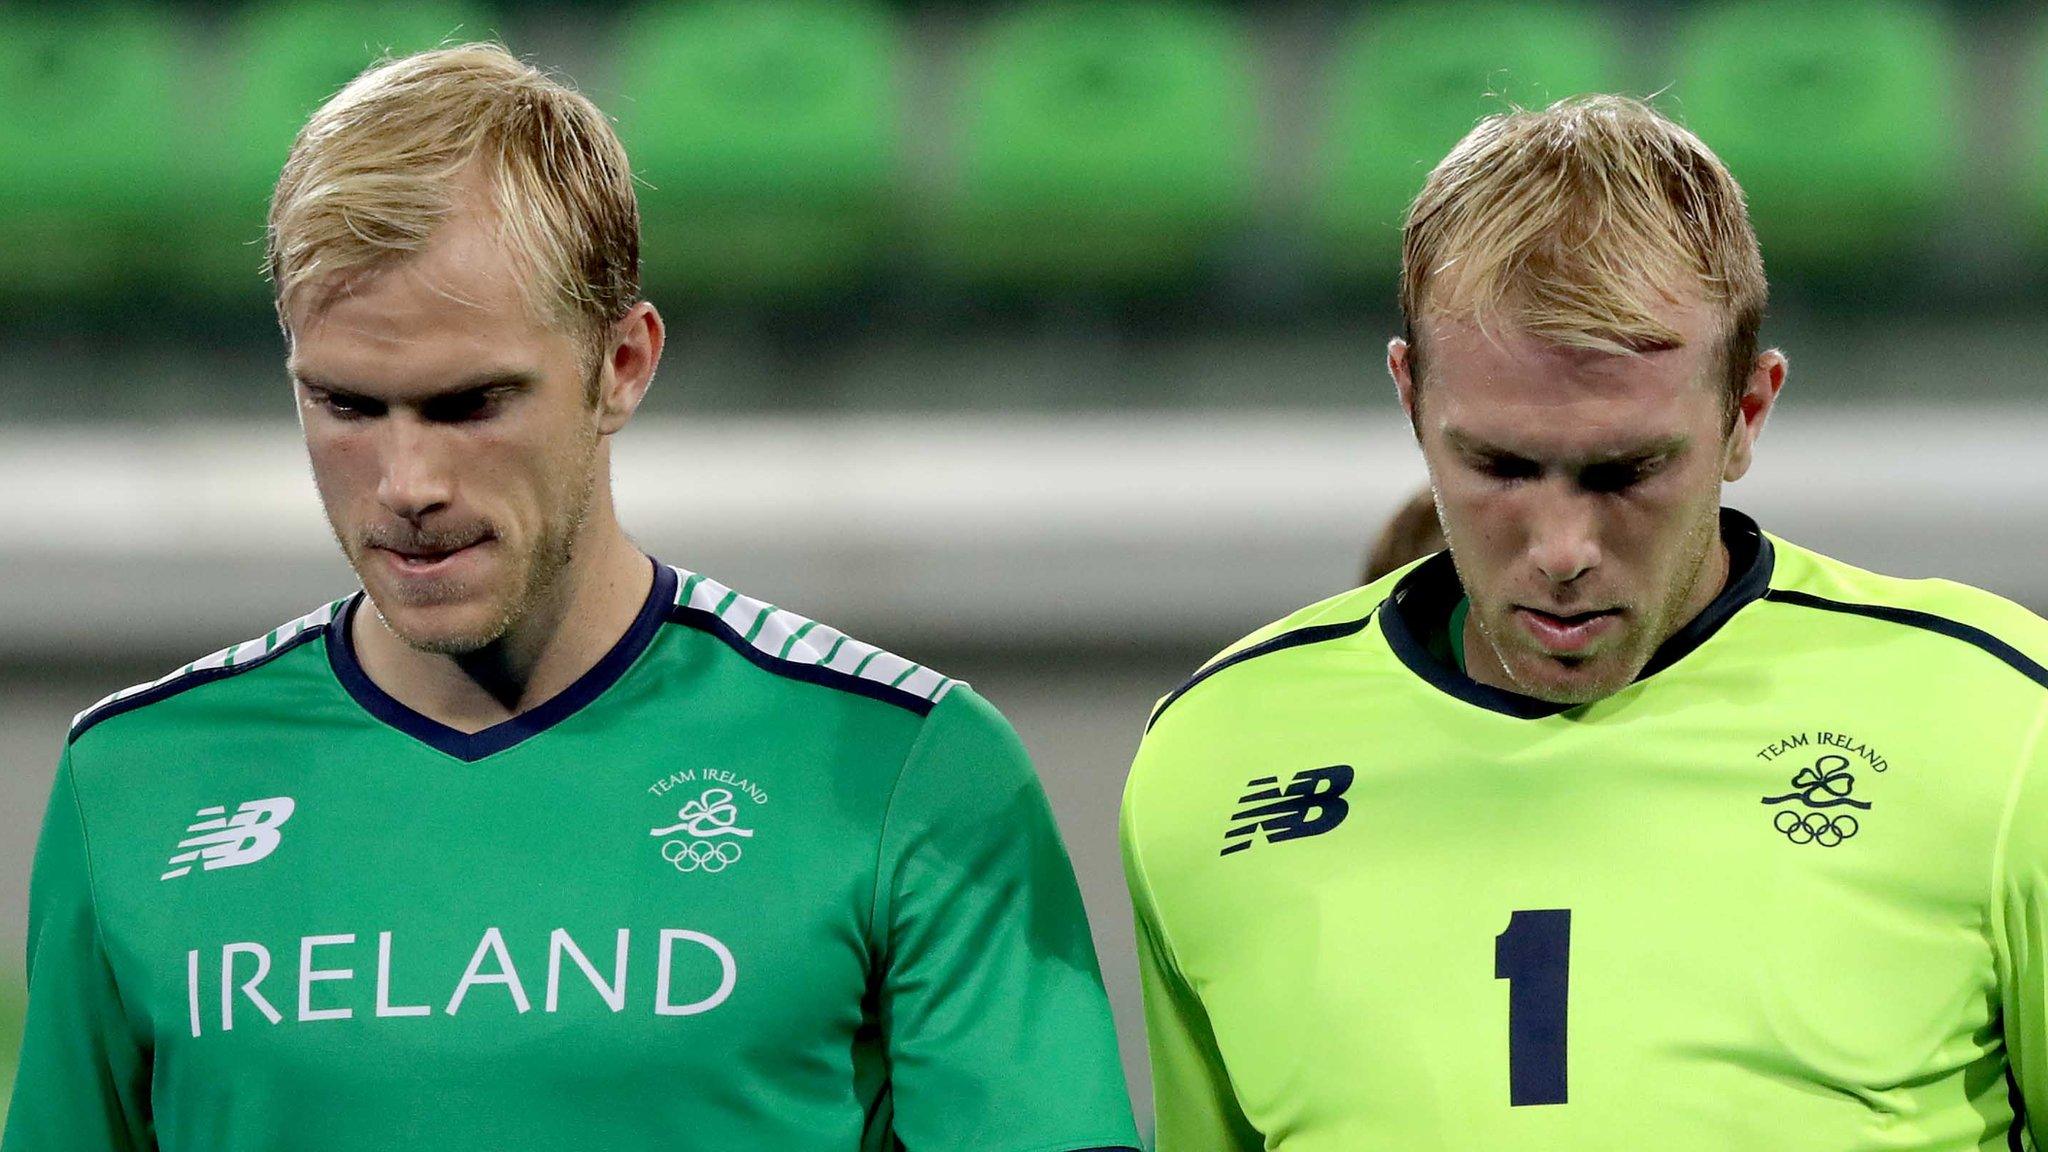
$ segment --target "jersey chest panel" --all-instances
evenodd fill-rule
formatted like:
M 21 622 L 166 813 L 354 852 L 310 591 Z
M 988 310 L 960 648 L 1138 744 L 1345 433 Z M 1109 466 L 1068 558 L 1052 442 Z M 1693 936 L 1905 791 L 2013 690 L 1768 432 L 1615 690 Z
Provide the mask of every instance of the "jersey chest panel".
M 1173 844 L 1178 882 L 1201 885 L 1202 915 L 1175 917 L 1187 900 L 1166 899 L 1182 970 L 1207 1009 L 1241 1106 L 1259 1129 L 1288 1149 L 1475 1147 L 1859 1148 L 2000 1146 L 2005 1087 L 1997 1072 L 1995 978 L 1984 918 L 2003 775 L 1956 762 L 1915 704 L 1876 686 L 1846 713 L 1838 696 L 1740 690 L 1742 677 L 1687 684 L 1674 670 L 1660 686 L 1672 700 L 1729 702 L 1536 721 L 1484 716 L 1450 699 L 1409 698 L 1396 727 L 1374 702 L 1380 683 L 1320 695 L 1239 687 L 1239 702 L 1264 718 L 1254 731 L 1215 725 L 1214 772 L 1191 784 L 1185 810 L 1208 809 L 1210 841 Z M 1350 722 L 1330 722 L 1336 698 L 1355 699 Z
M 878 835 L 887 798 L 886 734 L 849 731 L 829 716 L 770 725 L 745 709 L 627 711 L 581 717 L 477 763 L 462 763 L 350 712 L 346 704 L 298 715 L 289 752 L 226 732 L 191 739 L 131 790 L 90 777 L 93 846 L 104 934 L 132 1016 L 151 1032 L 157 1098 L 174 1106 L 158 1122 L 196 1138 L 209 1123 L 260 1124 L 260 1116 L 208 1115 L 208 1101 L 304 1102 L 360 1129 L 363 1106 L 395 1112 L 393 1132 L 422 1139 L 511 1116 L 506 1099 L 544 1100 L 562 1129 L 630 1138 L 617 1124 L 670 1132 L 742 1121 L 760 1104 L 745 1085 L 772 1075 L 778 1112 L 755 1131 L 839 1132 L 855 1146 L 864 1120 L 849 1054 L 864 1045 Z M 514 1144 L 551 1140 L 508 1119 Z

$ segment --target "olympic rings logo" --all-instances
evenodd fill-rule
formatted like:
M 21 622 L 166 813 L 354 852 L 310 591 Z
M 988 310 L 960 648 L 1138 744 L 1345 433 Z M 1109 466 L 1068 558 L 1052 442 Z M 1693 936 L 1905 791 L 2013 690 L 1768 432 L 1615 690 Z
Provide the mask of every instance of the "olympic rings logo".
M 1855 836 L 1861 827 L 1855 817 L 1846 813 L 1830 816 L 1822 812 L 1811 811 L 1803 813 L 1782 810 L 1773 817 L 1773 827 L 1794 844 L 1817 843 L 1824 847 L 1834 847 Z
M 717 843 L 701 840 L 694 841 L 668 840 L 662 846 L 662 856 L 680 872 L 700 871 L 714 874 L 722 871 L 741 858 L 742 852 L 739 845 L 729 842 Z

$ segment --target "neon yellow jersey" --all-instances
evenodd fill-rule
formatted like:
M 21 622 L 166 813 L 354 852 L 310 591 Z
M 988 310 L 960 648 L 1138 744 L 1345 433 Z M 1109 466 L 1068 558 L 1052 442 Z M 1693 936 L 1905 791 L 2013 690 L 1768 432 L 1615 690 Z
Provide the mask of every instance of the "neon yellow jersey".
M 1230 648 L 1159 706 L 1131 773 L 1122 814 L 1125 859 L 1137 911 L 1160 1152 L 1262 1148 L 1304 1152 L 1459 1149 L 1964 1150 L 2036 1147 L 2023 1117 L 2048 1110 L 2048 622 L 1961 584 L 1877 577 L 1767 536 L 1732 511 L 1722 517 L 1733 564 L 1724 594 L 1663 648 L 1637 683 L 1598 703 L 1565 709 L 1473 683 L 1430 649 L 1462 591 L 1445 554 L 1302 611 Z

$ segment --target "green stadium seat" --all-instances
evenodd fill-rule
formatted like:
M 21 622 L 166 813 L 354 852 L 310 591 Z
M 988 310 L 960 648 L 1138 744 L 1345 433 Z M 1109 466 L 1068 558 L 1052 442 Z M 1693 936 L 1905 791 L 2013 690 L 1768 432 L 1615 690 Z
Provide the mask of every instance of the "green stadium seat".
M 2038 38 L 2028 58 L 2023 80 L 2027 86 L 2021 94 L 2019 103 L 2020 123 L 2016 136 L 2020 151 L 2016 174 L 2019 182 L 2015 205 L 2020 225 L 2036 251 L 2048 243 L 2048 21 L 2037 27 Z
M 1430 170 L 1483 117 L 1516 106 L 1539 107 L 1571 95 L 1614 90 L 1619 80 L 1620 54 L 1615 37 L 1594 10 L 1572 6 L 1495 3 L 1408 3 L 1371 9 L 1340 42 L 1328 81 L 1328 106 L 1306 204 L 1320 265 L 1335 281 L 1383 283 L 1399 265 L 1402 218 Z
M 1231 16 L 1205 6 L 1140 0 L 1046 0 L 1008 13 L 964 54 L 958 111 L 957 161 L 932 238 L 935 263 L 942 273 L 1001 289 L 1129 291 L 1183 283 L 1246 221 L 1253 206 L 1257 103 L 1249 45 Z
M 843 287 L 873 266 L 891 232 L 899 200 L 900 98 L 898 84 L 901 29 L 891 13 L 859 0 L 702 0 L 641 8 L 625 27 L 615 100 L 600 101 L 615 111 L 640 184 L 644 275 L 650 286 L 702 299 L 801 298 Z
M 191 66 L 165 17 L 149 9 L 132 6 L 67 6 L 14 3 L 0 5 L 0 294 L 81 295 L 126 286 L 160 271 L 167 244 L 178 229 L 165 225 L 181 208 L 181 99 Z
M 261 297 L 267 290 L 261 276 L 265 216 L 276 178 L 303 121 L 325 100 L 380 57 L 424 50 L 446 43 L 495 38 L 499 33 L 491 10 L 459 0 L 272 0 L 245 13 L 230 48 L 231 65 L 223 87 L 203 197 L 207 221 L 187 242 L 188 267 L 196 286 L 225 297 Z
M 1940 209 L 1954 188 L 1960 71 L 1958 48 L 1937 5 L 1906 0 L 1754 0 L 1705 8 L 1679 31 L 1676 82 L 1665 104 L 1722 156 L 1746 191 L 1766 261 L 1772 270 L 1819 277 L 1859 274 L 1924 235 L 1925 216 Z

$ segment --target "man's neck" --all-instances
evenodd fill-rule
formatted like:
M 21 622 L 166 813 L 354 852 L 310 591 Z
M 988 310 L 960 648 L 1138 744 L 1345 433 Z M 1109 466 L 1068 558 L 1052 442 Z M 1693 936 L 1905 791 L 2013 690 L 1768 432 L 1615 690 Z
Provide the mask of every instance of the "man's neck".
M 475 733 L 546 702 L 586 674 L 629 630 L 651 590 L 653 565 L 610 520 L 601 531 L 590 531 L 547 602 L 536 606 L 501 639 L 473 653 L 456 656 L 420 651 L 403 642 L 374 611 L 355 612 L 350 636 L 365 675 L 391 697 L 432 720 L 465 733 Z

